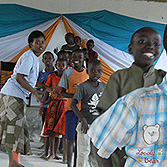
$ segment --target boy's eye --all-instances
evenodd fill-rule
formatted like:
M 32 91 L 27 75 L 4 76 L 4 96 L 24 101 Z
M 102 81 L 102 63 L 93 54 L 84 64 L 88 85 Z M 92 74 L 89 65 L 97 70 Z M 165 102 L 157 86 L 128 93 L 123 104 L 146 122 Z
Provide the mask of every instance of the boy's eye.
M 160 43 L 155 42 L 153 45 L 153 46 L 158 47 L 160 47 Z
M 40 45 L 40 42 L 38 41 L 36 41 L 36 44 Z M 45 44 L 45 42 L 43 40 L 41 44 Z
M 144 40 L 139 40 L 139 44 L 145 44 L 147 42 Z

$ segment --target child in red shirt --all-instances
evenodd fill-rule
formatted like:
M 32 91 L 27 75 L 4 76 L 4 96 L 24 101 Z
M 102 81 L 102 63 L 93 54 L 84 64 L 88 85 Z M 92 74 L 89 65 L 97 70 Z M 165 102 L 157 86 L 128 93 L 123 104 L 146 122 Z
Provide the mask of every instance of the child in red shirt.
M 61 135 L 65 135 L 65 108 L 66 98 L 62 97 L 60 93 L 61 92 L 61 88 L 57 86 L 65 69 L 67 64 L 65 59 L 59 59 L 56 61 L 56 65 L 57 71 L 50 74 L 46 83 L 47 86 L 51 86 L 54 88 L 56 88 L 54 92 L 51 93 L 52 100 L 50 103 L 46 113 L 45 122 L 43 127 L 42 136 L 46 137 L 45 140 L 45 152 L 43 157 L 41 158 L 44 158 L 48 160 L 51 159 L 61 159 L 56 155 L 59 144 L 59 140 L 61 136 Z M 50 93 L 46 92 L 43 99 L 44 103 L 49 103 L 46 100 Z M 50 153 L 48 156 L 48 151 L 50 145 Z M 48 135 L 49 137 L 49 143 L 48 140 Z M 58 90 L 60 91 L 55 91 Z

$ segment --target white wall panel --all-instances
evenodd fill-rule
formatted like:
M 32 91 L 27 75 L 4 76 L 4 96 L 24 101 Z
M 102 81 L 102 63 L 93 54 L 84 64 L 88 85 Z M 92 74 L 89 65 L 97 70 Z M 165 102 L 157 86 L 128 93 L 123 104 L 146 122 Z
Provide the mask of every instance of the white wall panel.
M 0 3 L 16 3 L 22 5 L 47 11 L 51 12 L 60 13 L 68 13 L 85 12 L 92 11 L 101 10 L 105 9 L 110 11 L 129 16 L 146 20 L 153 21 L 161 23 L 167 23 L 167 1 L 166 3 L 160 2 L 153 2 L 129 0 L 12 0 L 14 1 L 6 0 L 0 0 Z

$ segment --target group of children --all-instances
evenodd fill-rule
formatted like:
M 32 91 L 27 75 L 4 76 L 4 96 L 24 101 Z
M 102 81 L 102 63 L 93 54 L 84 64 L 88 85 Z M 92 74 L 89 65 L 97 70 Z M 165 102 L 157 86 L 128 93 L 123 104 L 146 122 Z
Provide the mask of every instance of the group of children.
M 165 82 L 160 88 L 156 86 L 146 89 L 140 89 L 126 96 L 126 94 L 136 89 L 143 87 L 148 87 L 155 84 L 160 84 L 166 74 L 163 70 L 158 70 L 154 69 L 153 64 L 160 54 L 161 42 L 160 34 L 152 28 L 148 27 L 144 27 L 135 32 L 132 36 L 129 46 L 129 53 L 134 55 L 134 62 L 131 67 L 113 73 L 106 85 L 99 80 L 102 73 L 102 64 L 97 58 L 97 53 L 93 51 L 94 44 L 91 40 L 87 42 L 88 54 L 90 59 L 87 62 L 87 73 L 83 65 L 85 58 L 85 51 L 77 48 L 71 52 L 71 57 L 72 67 L 70 64 L 69 57 L 69 50 L 75 46 L 74 41 L 74 35 L 68 32 L 65 37 L 67 42 L 57 54 L 58 58 L 56 62 L 56 72 L 53 66 L 54 57 L 52 53 L 46 52 L 43 56 L 43 61 L 45 64 L 46 79 L 42 81 L 39 76 L 38 81 L 44 83 L 38 86 L 46 90 L 42 101 L 34 88 L 37 77 L 37 56 L 43 51 L 45 38 L 41 32 L 37 35 L 33 31 L 29 43 L 31 50 L 25 53 L 18 61 L 14 73 L 2 89 L 0 103 L 0 142 L 8 148 L 10 167 L 22 166 L 18 159 L 18 153 L 28 153 L 30 149 L 29 139 L 26 124 L 24 120 L 24 103 L 27 91 L 32 92 L 41 104 L 49 104 L 48 108 L 44 110 L 42 106 L 39 114 L 44 114 L 45 120 L 43 126 L 42 134 L 45 138 L 45 152 L 43 156 L 47 159 L 54 158 L 59 159 L 56 153 L 59 145 L 59 138 L 63 135 L 63 149 L 64 151 L 63 160 L 66 164 L 66 157 L 68 167 L 72 167 L 72 155 L 74 150 L 75 156 L 73 167 L 86 167 L 90 166 L 97 167 L 104 167 L 139 166 L 151 166 L 153 163 L 156 166 L 164 166 L 166 159 L 166 113 L 165 107 L 166 91 Z M 36 67 L 36 71 L 27 70 Z M 22 137 L 27 140 L 17 140 Z M 125 160 L 128 155 L 128 157 L 125 165 Z M 29 66 L 25 65 L 29 61 Z M 13 103 L 17 105 L 16 107 L 12 105 Z M 20 125 L 20 117 L 22 121 Z M 50 146 L 50 151 L 47 150 Z M 20 102 L 22 105 L 20 109 Z
M 73 66 L 73 64 L 71 60 L 72 60 L 72 52 L 77 49 L 80 49 L 81 47 L 82 42 L 80 37 L 78 36 L 74 36 L 74 34 L 72 33 L 67 33 L 65 36 L 65 38 L 66 44 L 62 46 L 60 50 L 62 51 L 62 50 L 66 52 L 69 56 L 69 64 L 72 68 Z M 89 39 L 86 43 L 86 48 L 81 49 L 84 51 L 84 60 L 83 67 L 86 67 L 87 68 L 88 61 L 92 59 L 98 59 L 98 53 L 93 50 L 94 46 L 94 41 L 91 39 Z M 58 52 L 58 48 L 56 48 L 55 50 L 54 48 L 54 52 L 57 56 Z
M 54 61 L 54 57 L 52 53 L 44 52 L 42 60 L 45 65 L 45 69 L 40 72 L 38 77 L 38 81 L 43 83 L 47 86 L 54 88 L 60 88 L 60 91 L 55 90 L 51 92 L 45 92 L 43 99 L 43 104 L 50 103 L 46 109 L 43 105 L 40 109 L 40 115 L 42 115 L 42 120 L 45 119 L 41 135 L 45 138 L 45 147 L 44 152 L 41 157 L 47 160 L 52 159 L 50 158 L 60 159 L 56 154 L 58 149 L 59 143 L 59 139 L 62 135 L 63 151 L 63 162 L 68 164 L 68 166 L 72 166 L 72 156 L 74 150 L 74 166 L 76 166 L 77 150 L 76 132 L 76 128 L 78 120 L 78 117 L 74 113 L 71 108 L 71 102 L 74 95 L 80 83 L 86 81 L 89 77 L 84 67 L 85 58 L 87 58 L 87 62 L 89 61 L 93 59 L 97 61 L 98 56 L 94 57 L 91 56 L 91 59 L 89 60 L 86 52 L 80 49 L 81 40 L 80 37 L 76 36 L 72 33 L 67 33 L 65 36 L 66 44 L 62 46 L 60 51 L 54 50 L 57 56 L 56 67 L 56 71 L 54 71 L 53 63 Z M 93 40 L 90 40 L 86 43 L 89 49 L 83 48 L 87 50 L 86 51 L 90 51 L 90 54 L 93 55 L 92 52 L 97 55 L 97 53 L 93 50 L 94 44 Z M 46 67 L 50 65 L 53 67 L 48 68 Z M 50 147 L 50 153 L 48 152 Z M 61 62 L 64 60 L 66 62 Z M 100 65 L 101 69 L 102 71 L 102 67 Z M 49 100 L 53 100 L 51 102 Z

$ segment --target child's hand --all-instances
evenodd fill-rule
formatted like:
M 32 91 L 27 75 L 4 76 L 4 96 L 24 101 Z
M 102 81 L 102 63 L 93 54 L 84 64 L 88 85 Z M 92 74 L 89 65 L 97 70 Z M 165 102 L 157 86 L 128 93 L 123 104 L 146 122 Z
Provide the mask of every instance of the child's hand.
M 84 117 L 81 121 L 81 131 L 86 134 L 89 128 L 88 125 L 87 121 Z
M 55 94 L 59 95 L 61 92 L 59 88 L 57 86 L 55 89 L 54 87 L 50 93 L 54 95 Z
M 53 89 L 52 87 L 46 87 L 46 91 L 50 93 L 54 90 Z

